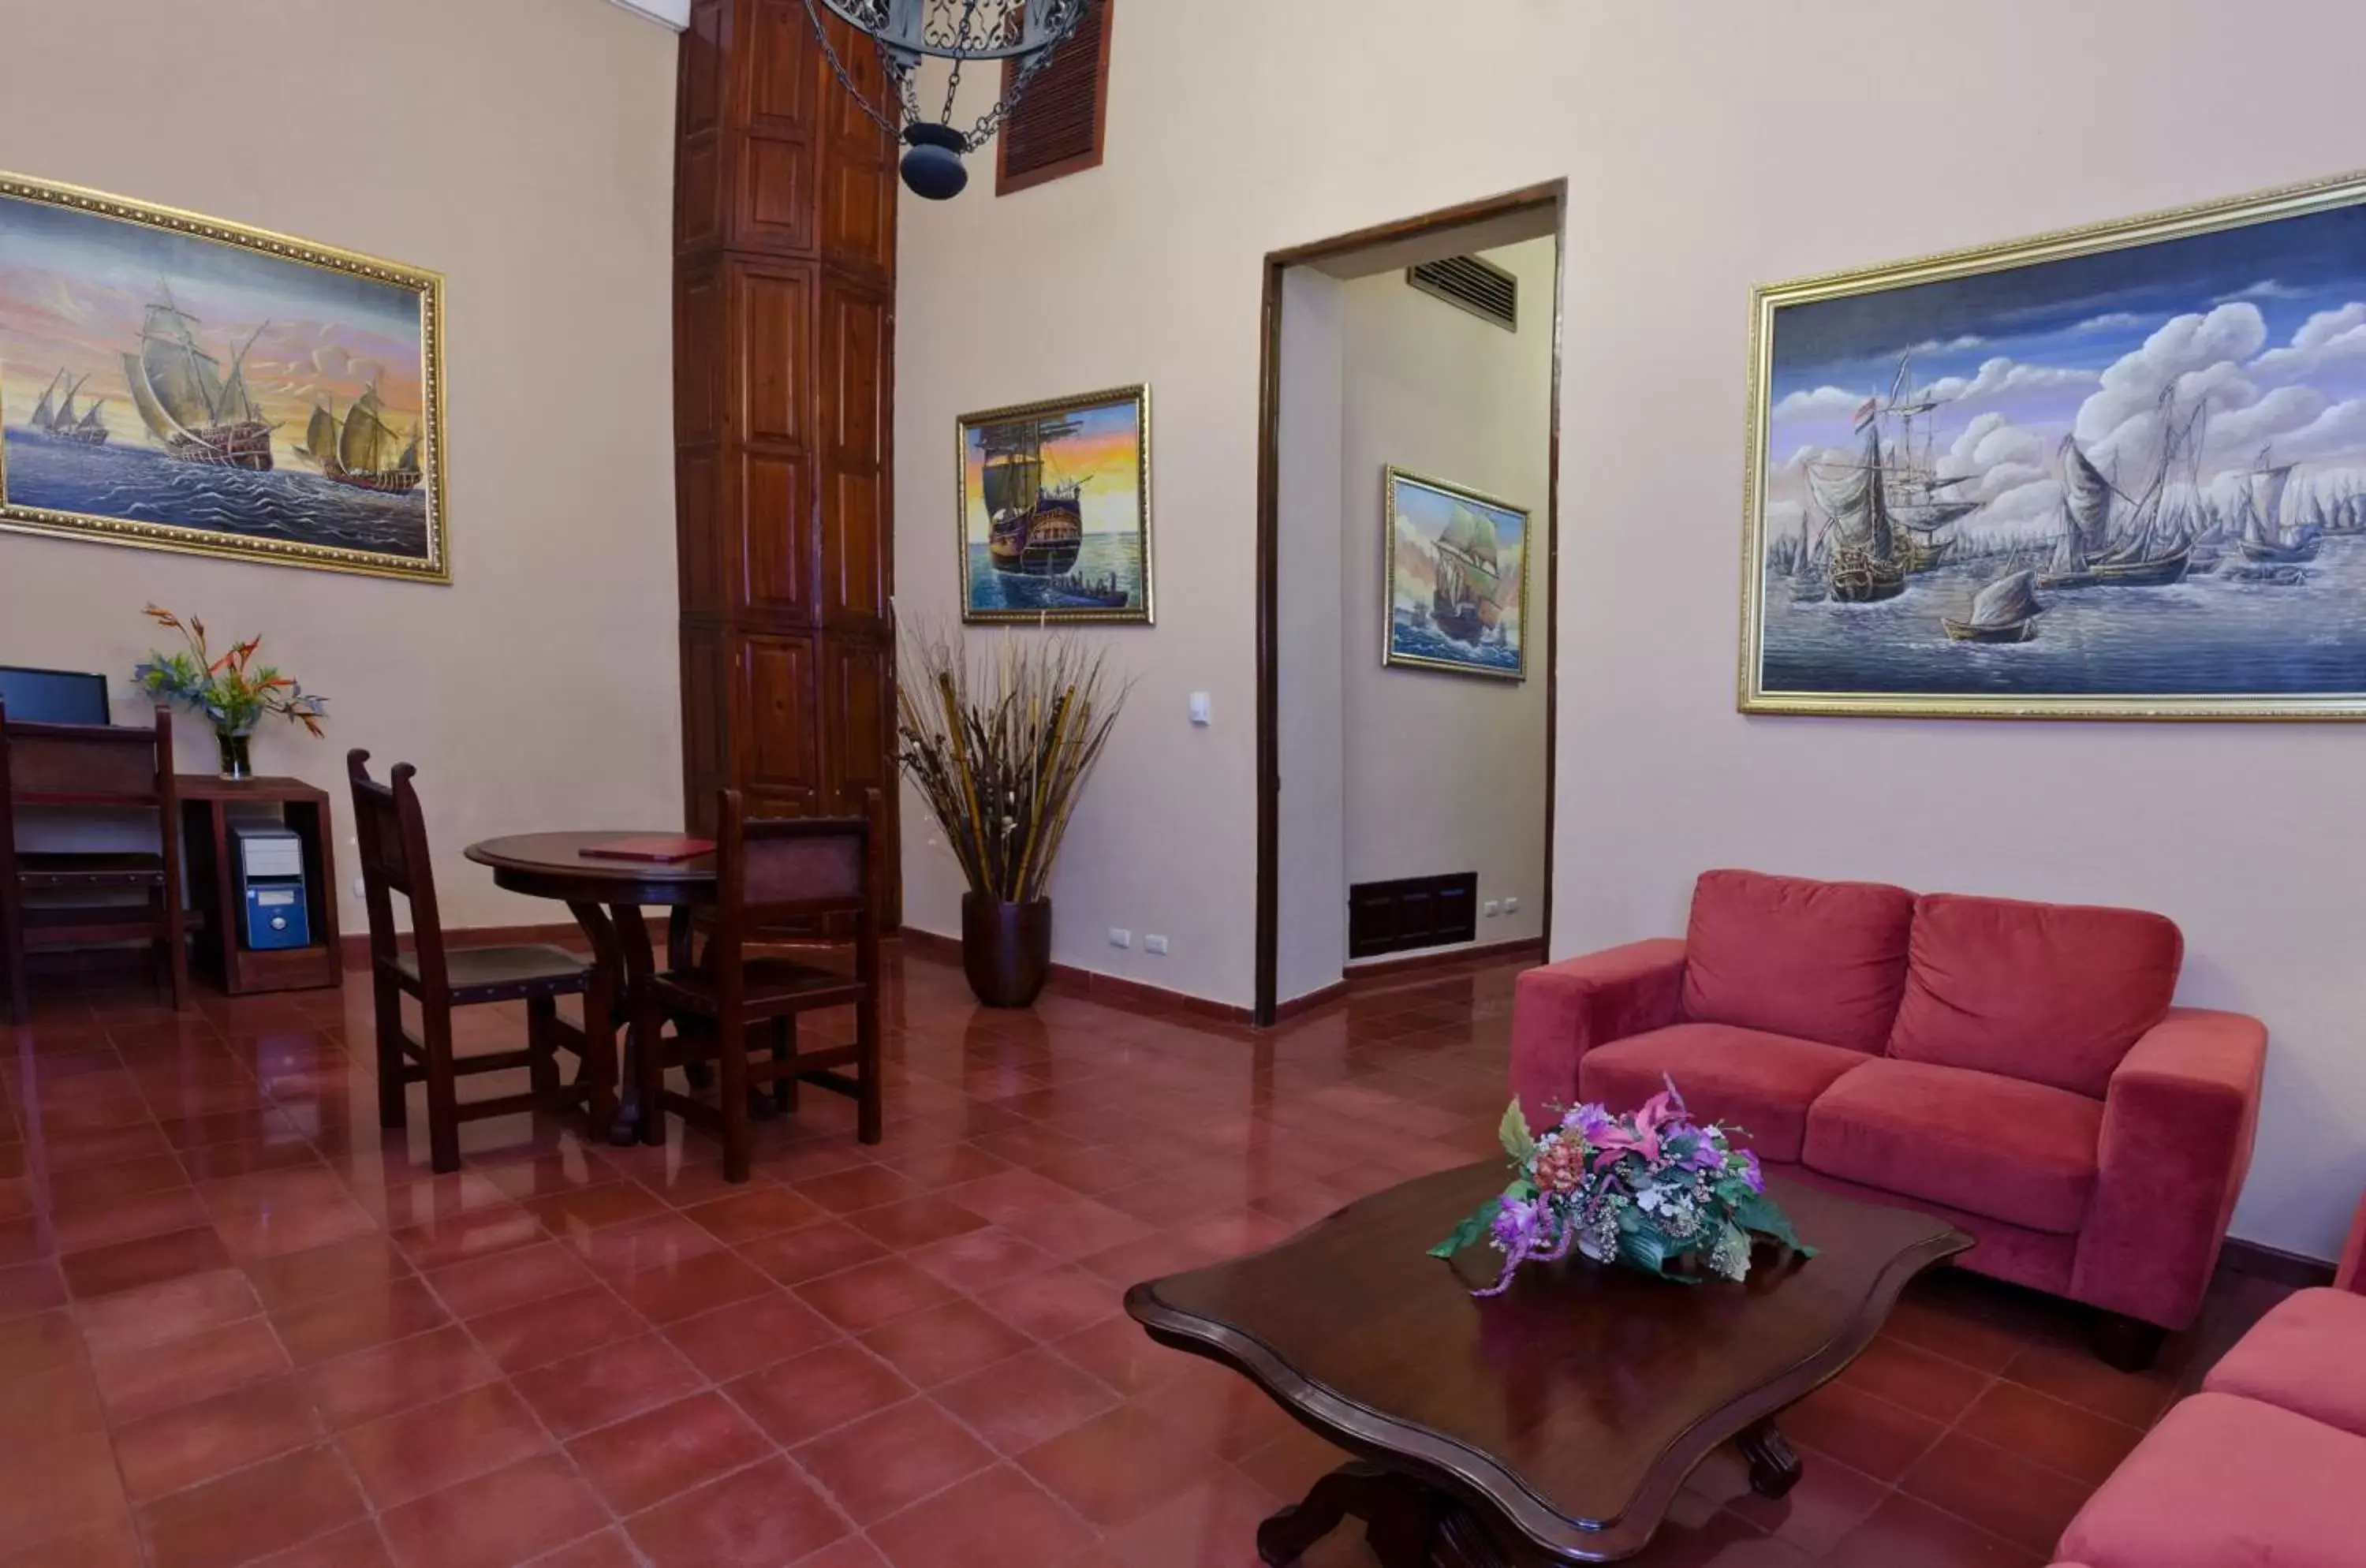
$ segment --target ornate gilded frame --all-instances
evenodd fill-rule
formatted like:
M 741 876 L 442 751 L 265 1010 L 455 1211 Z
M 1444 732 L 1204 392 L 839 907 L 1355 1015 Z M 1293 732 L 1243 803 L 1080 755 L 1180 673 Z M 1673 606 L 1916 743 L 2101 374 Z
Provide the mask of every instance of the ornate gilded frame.
M 1876 266 L 1758 286 L 1752 294 L 1746 419 L 1741 607 L 1736 705 L 1743 714 L 1842 716 L 2120 720 L 2354 720 L 2366 718 L 2366 691 L 2328 694 L 2057 696 L 1765 692 L 1762 685 L 1765 540 L 1763 505 L 1775 313 L 1786 307 L 1931 283 L 2303 216 L 2366 201 L 2366 172 Z
M 1529 649 L 1527 629 L 1529 564 L 1533 543 L 1534 512 L 1530 509 L 1477 490 L 1393 465 L 1383 466 L 1382 527 L 1380 531 L 1381 592 L 1380 640 L 1381 663 L 1386 667 L 1414 668 L 1517 683 L 1527 680 Z M 1393 632 L 1393 595 L 1398 482 L 1402 481 L 1522 518 L 1518 600 L 1519 642 L 1517 669 L 1509 671 L 1401 652 L 1395 649 Z
M 443 335 L 445 278 L 435 272 L 227 220 L 64 184 L 0 172 L 0 196 L 62 208 L 240 248 L 413 291 L 418 297 L 424 402 L 420 423 L 427 549 L 424 558 L 231 534 L 180 525 L 145 522 L 17 505 L 7 501 L 5 444 L 0 446 L 0 530 L 442 584 L 450 583 Z
M 956 423 L 955 466 L 955 543 L 963 621 L 967 624 L 1118 624 L 1150 625 L 1155 623 L 1155 549 L 1150 390 L 1147 384 L 1133 384 L 1074 396 L 1039 400 L 961 414 Z M 1136 475 L 1142 559 L 1142 604 L 1139 609 L 1104 609 L 1087 607 L 1025 609 L 979 609 L 972 606 L 968 539 L 967 443 L 973 426 L 1074 412 L 1125 401 L 1134 404 L 1137 425 Z

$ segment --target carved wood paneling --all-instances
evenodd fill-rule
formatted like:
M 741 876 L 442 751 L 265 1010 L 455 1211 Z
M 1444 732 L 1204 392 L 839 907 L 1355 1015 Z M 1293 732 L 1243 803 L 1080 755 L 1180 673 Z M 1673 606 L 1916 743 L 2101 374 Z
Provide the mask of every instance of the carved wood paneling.
M 681 534 L 685 784 L 693 822 L 704 822 L 721 784 L 741 787 L 756 810 L 796 815 L 858 807 L 866 789 L 883 793 L 890 854 L 895 841 L 893 654 L 890 647 L 895 143 L 846 96 L 823 60 L 803 0 L 696 0 L 682 51 L 677 173 L 676 403 L 678 518 Z M 841 53 L 871 93 L 883 91 L 874 52 L 840 28 Z

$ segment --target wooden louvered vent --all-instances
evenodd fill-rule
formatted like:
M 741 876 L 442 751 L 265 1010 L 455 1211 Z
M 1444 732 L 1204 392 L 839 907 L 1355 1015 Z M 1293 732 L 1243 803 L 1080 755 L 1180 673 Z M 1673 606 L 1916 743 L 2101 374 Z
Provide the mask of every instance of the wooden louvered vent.
M 1004 195 L 1100 165 L 1105 134 L 1112 0 L 1090 0 L 1073 31 L 1032 79 L 999 132 L 997 195 Z M 1011 71 L 1006 65 L 1006 91 Z
M 1407 282 L 1413 287 L 1511 331 L 1518 331 L 1518 279 L 1512 272 L 1470 254 L 1416 265 L 1407 270 Z

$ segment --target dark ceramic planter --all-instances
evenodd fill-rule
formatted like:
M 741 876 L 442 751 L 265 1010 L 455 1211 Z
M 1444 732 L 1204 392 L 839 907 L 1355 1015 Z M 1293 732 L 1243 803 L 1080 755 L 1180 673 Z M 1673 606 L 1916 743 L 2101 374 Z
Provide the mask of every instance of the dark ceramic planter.
M 964 973 L 975 997 L 988 1007 L 1022 1008 L 1032 1003 L 1044 987 L 1050 969 L 1052 906 L 1048 898 L 1024 904 L 999 902 L 973 894 L 964 895 L 963 905 L 963 952 Z

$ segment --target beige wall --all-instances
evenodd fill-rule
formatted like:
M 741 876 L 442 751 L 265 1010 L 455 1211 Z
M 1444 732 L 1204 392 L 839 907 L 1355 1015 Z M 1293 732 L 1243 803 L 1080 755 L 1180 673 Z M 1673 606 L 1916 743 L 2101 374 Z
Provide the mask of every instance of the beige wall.
M 1277 479 L 1277 592 L 1279 597 L 1279 771 L 1283 781 L 1279 807 L 1277 1000 L 1288 1002 L 1339 982 L 1347 945 L 1344 666 L 1352 656 L 1342 635 L 1346 581 L 1338 551 L 1346 502 L 1345 342 L 1347 285 L 1302 265 L 1284 273 L 1278 378 Z
M 2239 15 L 2211 0 L 1993 0 L 1980 6 L 1903 7 L 1876 0 L 1603 6 L 1520 0 L 1205 0 L 1124 8 L 1117 25 L 1107 165 L 1000 201 L 983 186 L 941 208 L 907 203 L 898 340 L 899 580 L 906 615 L 952 608 L 952 419 L 961 409 L 1143 378 L 1157 392 L 1160 626 L 1104 635 L 1144 684 L 1073 836 L 1059 882 L 1064 955 L 1098 964 L 1076 932 L 1117 919 L 1177 933 L 1165 983 L 1245 1002 L 1253 978 L 1256 441 L 1262 254 L 1557 176 L 1570 180 L 1563 454 L 1562 691 L 1555 948 L 1561 954 L 1679 926 L 1692 874 L 1720 863 L 1998 893 L 2135 903 L 2175 916 L 2190 939 L 2185 999 L 2259 1011 L 2274 1030 L 2267 1110 L 2236 1234 L 2322 1255 L 2366 1177 L 2364 728 L 1906 723 L 1745 719 L 1733 711 L 1747 290 L 1753 283 L 2015 236 L 2366 166 L 2353 81 L 2366 18 L 2351 0 L 2259 0 Z M 2197 112 L 2196 85 L 2223 81 L 2237 39 L 2274 54 L 2273 113 Z M 942 870 L 922 855 L 908 868 L 914 919 L 950 931 Z M 2191 803 L 2265 793 L 2273 808 L 2198 832 Z M 1216 728 L 1186 727 L 1183 693 L 1213 691 Z M 1867 787 L 1912 808 L 1867 820 Z
M 1521 320 L 1515 334 L 1410 288 L 1398 269 L 1346 283 L 1342 339 L 1345 423 L 1339 573 L 1342 581 L 1345 878 L 1348 884 L 1476 870 L 1482 905 L 1516 898 L 1518 910 L 1478 920 L 1478 942 L 1532 940 L 1543 931 L 1547 673 L 1550 654 L 1546 601 L 1555 238 L 1547 237 L 1482 254 L 1519 278 Z M 1516 683 L 1383 665 L 1382 469 L 1391 464 L 1488 493 L 1530 511 L 1526 680 Z
M 681 819 L 671 482 L 669 268 L 674 35 L 598 0 L 208 1 L 201 26 L 183 0 L 90 0 L 77 5 L 14 6 L 0 30 L 0 166 L 220 216 L 445 273 L 452 587 L 442 588 L 0 534 L 0 661 L 127 673 L 152 640 L 140 608 L 149 599 L 203 616 L 217 632 L 265 634 L 266 651 L 332 701 L 328 739 L 275 728 L 256 741 L 258 769 L 302 775 L 343 796 L 346 748 L 419 765 L 447 924 L 564 920 L 557 906 L 501 895 L 458 851 L 486 834 L 543 827 L 677 824 Z M 212 744 L 197 719 L 184 719 L 183 766 L 210 768 Z M 359 901 L 344 897 L 346 929 L 361 929 Z M 118 716 L 140 709 L 119 686 Z

